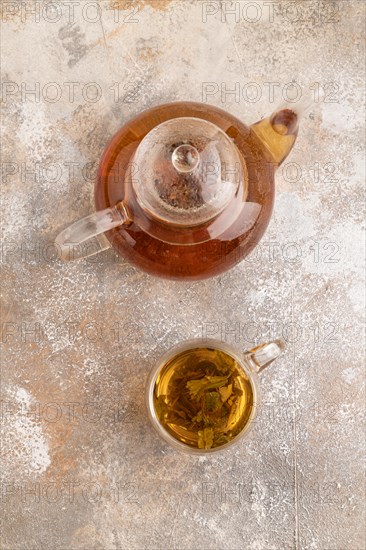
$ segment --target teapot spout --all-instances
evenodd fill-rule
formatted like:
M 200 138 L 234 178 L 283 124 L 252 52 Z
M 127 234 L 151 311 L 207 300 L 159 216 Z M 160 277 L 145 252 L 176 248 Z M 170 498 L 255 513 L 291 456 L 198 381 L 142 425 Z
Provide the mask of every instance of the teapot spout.
M 310 109 L 314 102 L 311 98 L 307 98 L 297 103 L 288 102 L 282 103 L 271 116 L 261 120 L 251 126 L 252 131 L 267 149 L 272 157 L 274 165 L 277 167 L 283 162 L 290 152 L 297 138 L 299 122 L 306 112 Z

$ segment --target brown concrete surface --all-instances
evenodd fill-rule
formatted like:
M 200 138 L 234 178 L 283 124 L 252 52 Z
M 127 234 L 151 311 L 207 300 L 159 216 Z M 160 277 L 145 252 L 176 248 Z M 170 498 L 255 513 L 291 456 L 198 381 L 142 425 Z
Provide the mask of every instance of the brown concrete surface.
M 3 213 L 2 280 L 2 549 L 7 550 L 125 549 L 132 550 L 364 550 L 365 538 L 363 453 L 364 449 L 363 290 L 363 119 L 365 3 L 361 1 L 234 2 L 231 15 L 228 2 L 177 0 L 112 1 L 64 3 L 2 1 L 2 208 Z M 110 250 L 90 260 L 65 265 L 55 258 L 52 242 L 61 228 L 92 211 L 95 168 L 107 142 L 124 122 L 151 105 L 178 100 L 204 101 L 223 108 L 251 124 L 272 111 L 283 95 L 299 91 L 315 95 L 317 103 L 304 118 L 295 148 L 277 174 L 277 195 L 273 218 L 261 244 L 250 257 L 224 276 L 197 283 L 179 283 L 156 279 L 135 270 Z M 277 336 L 287 340 L 286 354 L 261 375 L 262 406 L 255 427 L 246 440 L 224 453 L 206 457 L 187 456 L 167 447 L 151 429 L 144 407 L 144 389 L 148 371 L 162 352 L 180 340 L 211 335 L 244 349 Z

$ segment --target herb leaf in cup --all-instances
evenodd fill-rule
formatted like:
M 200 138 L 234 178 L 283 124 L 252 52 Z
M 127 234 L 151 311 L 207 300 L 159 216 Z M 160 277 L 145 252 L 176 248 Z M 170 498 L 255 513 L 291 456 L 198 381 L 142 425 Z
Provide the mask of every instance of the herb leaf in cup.
M 164 429 L 179 441 L 193 447 L 200 449 L 210 449 L 223 445 L 238 435 L 245 426 L 251 415 L 253 404 L 253 390 L 250 381 L 245 372 L 236 360 L 228 354 L 220 350 L 209 348 L 194 348 L 179 353 L 162 366 L 155 383 L 154 394 L 154 405 L 157 416 Z

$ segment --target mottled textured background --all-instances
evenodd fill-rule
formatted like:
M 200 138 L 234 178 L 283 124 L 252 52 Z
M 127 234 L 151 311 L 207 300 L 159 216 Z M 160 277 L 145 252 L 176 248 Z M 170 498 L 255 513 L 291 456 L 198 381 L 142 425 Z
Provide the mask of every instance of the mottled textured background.
M 363 412 L 364 408 L 362 331 L 363 301 L 363 107 L 365 8 L 364 1 L 229 2 L 174 0 L 47 2 L 2 1 L 2 97 L 4 131 L 2 143 L 3 268 L 2 291 L 2 394 L 3 508 L 2 549 L 263 550 L 275 549 L 364 550 Z M 318 103 L 304 118 L 296 146 L 277 175 L 277 195 L 274 216 L 260 245 L 250 257 L 224 276 L 192 284 L 155 279 L 135 270 L 111 251 L 74 265 L 57 261 L 52 243 L 60 228 L 93 211 L 92 191 L 97 163 L 108 140 L 130 117 L 155 104 L 178 100 L 204 101 L 223 108 L 251 123 L 268 114 L 286 93 L 311 93 Z M 211 335 L 244 349 L 276 336 L 287 341 L 287 353 L 261 376 L 262 407 L 255 427 L 247 439 L 225 453 L 207 457 L 181 455 L 160 441 L 148 422 L 144 406 L 144 388 L 148 371 L 162 352 L 180 340 Z

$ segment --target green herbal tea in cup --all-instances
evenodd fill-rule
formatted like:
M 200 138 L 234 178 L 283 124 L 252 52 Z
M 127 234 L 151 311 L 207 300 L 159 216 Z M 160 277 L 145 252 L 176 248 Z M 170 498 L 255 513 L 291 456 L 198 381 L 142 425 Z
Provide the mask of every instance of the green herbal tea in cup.
M 167 352 L 156 364 L 150 375 L 147 386 L 147 406 L 149 415 L 153 425 L 163 439 L 179 450 L 204 454 L 220 450 L 229 446 L 247 433 L 254 419 L 258 402 L 257 374 L 281 354 L 284 347 L 283 342 L 279 340 L 264 344 L 245 352 L 239 352 L 227 344 L 214 340 L 207 340 L 204 346 L 201 340 L 193 340 L 179 344 Z
M 181 353 L 173 358 L 164 366 L 156 379 L 154 393 L 154 406 L 158 417 L 162 425 L 170 434 L 181 442 L 200 449 L 208 449 L 220 446 L 228 442 L 240 433 L 250 417 L 253 405 L 253 391 L 250 380 L 236 360 L 226 353 L 217 349 L 203 348 L 196 348 Z

